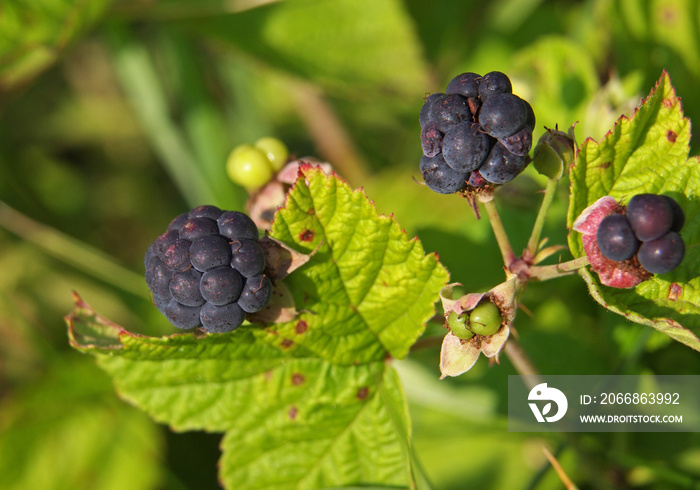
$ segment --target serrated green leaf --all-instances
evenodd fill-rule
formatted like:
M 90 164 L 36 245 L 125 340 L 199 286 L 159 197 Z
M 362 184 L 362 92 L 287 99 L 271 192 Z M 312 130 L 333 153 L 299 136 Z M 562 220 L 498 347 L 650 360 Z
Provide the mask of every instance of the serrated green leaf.
M 651 326 L 700 351 L 700 276 L 700 250 L 697 246 L 700 238 L 698 191 L 700 187 L 700 159 L 689 157 L 690 121 L 683 116 L 680 100 L 676 95 L 668 75 L 664 72 L 657 84 L 632 117 L 621 117 L 610 132 L 599 143 L 589 139 L 582 144 L 576 165 L 571 169 L 571 197 L 567 221 L 570 228 L 578 215 L 589 205 L 606 195 L 625 202 L 634 195 L 642 193 L 664 194 L 674 198 L 682 207 L 686 216 L 686 223 L 681 233 L 686 245 L 686 255 L 680 266 L 670 273 L 656 276 L 632 289 L 617 289 L 603 286 L 596 275 L 586 268 L 580 271 L 592 295 L 601 305 L 633 321 Z M 576 257 L 584 255 L 580 234 L 571 231 L 568 240 L 572 254 Z
M 307 380 L 300 384 L 310 383 L 310 393 L 299 385 L 299 391 L 307 391 L 296 403 L 280 403 L 265 423 L 226 433 L 223 443 L 225 454 L 221 462 L 221 478 L 228 487 L 253 489 L 276 488 L 327 488 L 346 483 L 380 483 L 405 487 L 410 481 L 407 447 L 409 428 L 404 398 L 396 373 L 381 362 L 365 365 L 373 372 L 372 376 L 379 375 L 379 383 L 371 388 L 364 386 L 357 368 L 332 368 L 319 377 Z M 351 382 L 341 393 L 334 389 L 335 377 L 348 375 Z M 249 409 L 260 410 L 259 406 L 252 405 Z
M 221 464 L 221 479 L 228 488 L 323 488 L 354 483 L 385 484 L 408 486 L 412 480 L 408 446 L 410 431 L 405 401 L 394 372 L 383 360 L 351 366 L 334 365 L 299 346 L 275 345 L 277 336 L 254 326 L 245 325 L 229 335 L 210 335 L 199 338 L 192 333 L 163 338 L 152 338 L 131 334 L 95 314 L 83 303 L 69 319 L 69 324 L 97 322 L 100 328 L 111 328 L 108 338 L 119 337 L 121 348 L 75 344 L 80 350 L 97 355 L 99 364 L 113 377 L 119 393 L 159 421 L 169 424 L 178 430 L 226 431 Z
M 320 169 L 306 165 L 302 169 L 303 176 L 288 195 L 286 206 L 276 213 L 271 235 L 301 252 L 308 253 L 316 251 L 310 262 L 289 277 L 286 283 L 295 296 L 297 309 L 304 312 L 298 320 L 277 328 L 277 333 L 289 341 L 300 343 L 320 356 L 338 363 L 353 364 L 383 359 L 387 354 L 401 359 L 425 328 L 424 324 L 433 314 L 438 291 L 446 284 L 449 276 L 434 254 L 426 255 L 417 238 L 409 239 L 394 218 L 378 215 L 373 205 L 361 191 L 352 191 L 341 178 L 325 176 Z
M 393 218 L 379 215 L 362 191 L 354 191 L 336 176 L 327 176 L 319 168 L 304 164 L 286 203 L 277 213 L 271 235 L 290 247 L 312 255 L 309 261 L 286 278 L 285 285 L 293 292 L 297 310 L 302 312 L 295 321 L 264 327 L 245 324 L 230 334 L 206 335 L 189 333 L 157 338 L 135 335 L 98 315 L 76 295 L 76 308 L 67 318 L 71 343 L 76 349 L 96 355 L 99 363 L 114 379 L 118 393 L 157 419 L 179 430 L 226 431 L 220 479 L 231 488 L 323 488 L 353 484 L 413 486 L 409 423 L 405 400 L 394 371 L 386 365 L 386 357 L 404 357 L 434 313 L 438 292 L 449 277 L 433 253 L 426 256 L 418 239 L 409 239 Z

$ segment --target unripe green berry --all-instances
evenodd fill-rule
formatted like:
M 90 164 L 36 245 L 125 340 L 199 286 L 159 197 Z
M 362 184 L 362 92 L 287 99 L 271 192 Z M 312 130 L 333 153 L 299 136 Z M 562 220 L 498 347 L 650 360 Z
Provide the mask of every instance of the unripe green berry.
M 472 310 L 469 317 L 470 327 L 473 332 L 479 335 L 486 336 L 490 336 L 494 334 L 500 329 L 502 320 L 500 311 L 496 305 L 489 301 L 485 301 Z
M 241 145 L 232 151 L 227 161 L 226 169 L 229 177 L 233 182 L 250 189 L 256 189 L 264 185 L 272 178 L 273 172 L 269 160 L 261 150 L 250 145 Z
M 288 158 L 289 154 L 288 150 L 285 144 L 277 138 L 269 137 L 263 137 L 255 142 L 254 146 L 263 152 L 268 159 L 272 168 L 275 172 L 279 171 L 285 164 Z
M 448 325 L 450 329 L 454 335 L 461 339 L 469 339 L 475 335 L 466 325 L 467 321 L 467 315 L 465 314 L 458 315 L 455 311 L 452 311 L 448 318 Z

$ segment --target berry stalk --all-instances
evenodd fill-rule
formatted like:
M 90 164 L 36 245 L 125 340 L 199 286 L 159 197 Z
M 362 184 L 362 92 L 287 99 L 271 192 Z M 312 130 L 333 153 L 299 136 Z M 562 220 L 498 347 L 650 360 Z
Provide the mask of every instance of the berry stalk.
M 538 251 L 538 247 L 540 242 L 541 233 L 546 219 L 547 214 L 554 197 L 558 180 L 548 178 L 543 199 L 534 224 L 527 246 L 526 252 L 531 257 L 535 257 Z
M 571 274 L 577 270 L 586 266 L 589 265 L 588 257 L 584 256 L 573 260 L 557 264 L 545 266 L 531 266 L 529 269 L 529 277 L 532 279 L 537 279 L 542 281 Z
M 494 200 L 490 200 L 483 202 L 485 208 L 493 231 L 503 258 L 504 264 L 507 269 L 516 258 L 499 214 Z

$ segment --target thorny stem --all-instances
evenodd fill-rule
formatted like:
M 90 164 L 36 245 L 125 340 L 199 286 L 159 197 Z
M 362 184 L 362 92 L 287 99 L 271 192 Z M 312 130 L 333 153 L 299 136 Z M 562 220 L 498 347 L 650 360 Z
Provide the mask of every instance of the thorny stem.
M 492 228 L 501 252 L 505 266 L 508 268 L 515 258 L 511 245 L 497 209 L 495 202 L 491 200 L 482 203 L 485 208 Z
M 537 215 L 527 247 L 530 256 L 533 257 L 537 254 L 541 234 L 548 211 L 554 197 L 557 183 L 558 181 L 554 179 L 548 179 L 545 190 L 544 197 Z
M 557 264 L 545 266 L 531 266 L 529 269 L 529 277 L 532 279 L 545 280 L 570 274 L 579 269 L 589 265 L 588 257 L 584 256 L 573 260 Z

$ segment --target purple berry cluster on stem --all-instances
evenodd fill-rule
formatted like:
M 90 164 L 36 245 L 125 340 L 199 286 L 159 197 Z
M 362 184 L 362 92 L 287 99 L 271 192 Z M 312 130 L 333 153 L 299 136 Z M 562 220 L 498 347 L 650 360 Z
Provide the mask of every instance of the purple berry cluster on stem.
M 420 112 L 421 140 L 423 156 L 420 162 L 420 171 L 425 182 L 435 193 L 450 194 L 463 190 L 468 187 L 476 188 L 491 184 L 504 184 L 516 177 L 526 167 L 530 160 L 528 155 L 532 145 L 532 132 L 535 126 L 535 115 L 529 103 L 512 93 L 511 81 L 505 74 L 495 71 L 482 76 L 469 72 L 458 75 L 449 82 L 445 93 L 435 93 L 427 96 Z
M 237 211 L 224 211 L 214 206 L 206 205 L 197 207 L 175 218 L 164 232 L 148 248 L 144 261 L 146 282 L 153 296 L 154 303 L 175 327 L 186 329 L 198 327 L 208 332 L 217 333 L 229 332 L 239 327 L 245 319 L 247 313 L 256 313 L 266 306 L 272 294 L 272 283 L 265 273 L 266 261 L 264 252 L 258 241 L 258 230 L 254 222 L 245 214 Z
M 630 198 L 624 213 L 616 213 L 608 215 L 601 221 L 596 233 L 596 240 L 602 255 L 611 260 L 621 262 L 636 258 L 639 264 L 647 271 L 654 274 L 662 274 L 673 271 L 682 261 L 685 251 L 685 244 L 679 233 L 684 225 L 685 218 L 683 210 L 675 200 L 667 196 L 651 194 L 640 194 Z

